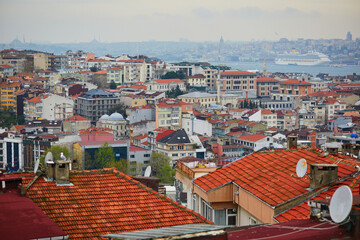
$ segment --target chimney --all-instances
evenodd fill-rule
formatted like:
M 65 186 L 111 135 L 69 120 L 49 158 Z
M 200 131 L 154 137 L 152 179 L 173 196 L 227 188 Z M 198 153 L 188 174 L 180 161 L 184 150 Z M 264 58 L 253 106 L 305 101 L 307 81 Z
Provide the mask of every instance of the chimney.
M 338 154 L 339 148 L 337 147 L 327 147 L 326 151 L 330 154 Z
M 65 159 L 61 159 L 59 160 L 55 160 L 52 162 L 47 162 L 47 172 L 46 170 L 48 180 L 56 182 L 58 184 L 69 184 L 70 182 L 70 165 L 71 161 L 70 159 L 64 160 Z
M 311 164 L 310 167 L 310 188 L 315 189 L 316 189 L 323 186 L 333 182 L 337 180 L 338 178 L 338 165 L 334 164 Z
M 287 148 L 290 149 L 291 149 L 295 147 L 296 150 L 297 148 L 297 141 L 298 137 L 294 135 L 289 135 L 287 138 Z

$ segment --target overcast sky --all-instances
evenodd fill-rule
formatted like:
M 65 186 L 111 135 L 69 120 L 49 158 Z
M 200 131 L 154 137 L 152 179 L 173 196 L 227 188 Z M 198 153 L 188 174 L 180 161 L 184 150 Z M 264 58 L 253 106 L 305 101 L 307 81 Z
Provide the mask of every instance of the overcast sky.
M 177 41 L 181 39 L 187 39 L 193 41 L 218 41 L 222 35 L 225 40 L 238 41 L 259 40 L 277 40 L 283 37 L 290 39 L 303 38 L 344 38 L 349 30 L 353 35 L 353 39 L 360 36 L 360 0 L 0 0 L 0 22 L 1 26 L 0 43 L 7 43 L 18 37 L 20 41 L 44 42 L 48 41 L 56 43 L 61 42 L 88 42 L 95 38 L 103 42 L 132 41 L 146 41 L 150 40 L 165 41 Z

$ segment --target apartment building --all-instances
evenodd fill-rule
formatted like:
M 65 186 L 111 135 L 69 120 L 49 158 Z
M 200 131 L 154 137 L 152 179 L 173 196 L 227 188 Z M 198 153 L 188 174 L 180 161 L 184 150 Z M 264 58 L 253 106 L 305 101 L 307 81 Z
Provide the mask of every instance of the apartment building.
M 156 128 L 161 128 L 176 129 L 174 130 L 181 128 L 182 124 L 182 108 L 181 104 L 177 101 L 173 100 L 168 100 L 161 102 L 156 105 L 156 110 L 155 114 L 156 120 Z
M 1 56 L 0 57 L 0 64 L 3 65 L 8 65 L 13 67 L 14 68 L 14 72 L 18 73 L 19 72 L 24 72 L 25 68 L 26 58 L 25 56 L 15 55 L 3 55 Z
M 90 120 L 92 124 L 95 124 L 102 115 L 107 114 L 109 109 L 114 106 L 120 103 L 120 99 L 113 93 L 111 93 L 101 90 L 97 89 L 93 89 L 89 91 L 82 94 L 78 97 L 77 106 L 78 115 L 86 118 Z
M 95 59 L 94 53 L 87 53 L 83 51 L 80 50 L 76 52 L 73 52 L 70 50 L 66 52 L 66 55 L 68 63 L 67 65 L 68 65 L 69 70 L 74 70 L 76 71 L 86 69 L 86 62 L 90 60 L 91 59 Z
M 107 69 L 107 83 L 109 83 L 113 82 L 117 84 L 122 85 L 124 84 L 124 76 L 123 67 L 114 67 Z
M 305 96 L 308 94 L 312 93 L 311 87 L 311 83 L 303 81 L 295 80 L 288 80 L 284 81 L 280 81 L 279 84 L 279 90 L 280 94 L 286 95 L 301 96 Z
M 117 65 L 120 65 L 123 69 L 123 73 L 124 79 L 123 83 L 126 85 L 130 85 L 137 82 L 141 82 L 143 83 L 151 80 L 153 74 L 152 67 L 151 63 L 147 63 L 144 59 L 139 59 L 135 60 L 121 60 L 117 61 Z
M 178 87 L 181 91 L 185 91 L 186 89 L 184 81 L 183 81 L 179 79 L 159 79 L 151 81 L 150 82 L 146 84 L 148 90 L 156 91 L 160 91 L 164 92 L 169 91 Z
M 196 103 L 200 104 L 203 107 L 208 107 L 213 104 L 216 104 L 217 102 L 217 96 L 218 95 L 214 94 L 199 92 L 192 92 L 190 93 L 189 93 L 178 96 L 178 100 L 179 99 L 184 102 L 187 103 L 193 104 Z
M 9 76 L 13 76 L 14 74 L 14 68 L 12 66 L 8 65 L 0 65 L 0 73 L 1 73 L 5 74 L 3 75 L 7 77 Z
M 54 69 L 54 56 L 47 53 L 44 53 L 40 52 L 38 53 L 34 53 L 33 58 L 34 56 L 34 69 L 35 71 L 44 70 L 50 70 Z
M 228 93 L 236 92 L 237 93 L 241 95 L 239 97 L 243 98 L 256 96 L 257 86 L 256 80 L 257 76 L 256 74 L 251 72 L 245 71 L 225 71 L 220 73 L 220 90 L 224 91 Z
M 271 95 L 271 93 L 280 91 L 279 90 L 279 81 L 273 78 L 267 77 L 261 77 L 256 79 L 257 85 L 257 96 L 262 97 L 267 97 Z
M 57 95 L 53 94 L 45 94 L 47 95 L 42 95 L 29 99 L 25 101 L 24 114 L 27 120 L 34 120 L 40 118 L 50 120 L 64 120 L 72 116 L 74 111 L 74 100 L 70 99 Z
M 197 75 L 188 76 L 187 78 L 187 82 L 190 86 L 199 85 L 207 85 L 206 78 L 203 74 L 195 74 Z
M 17 107 L 16 92 L 18 92 L 20 89 L 20 84 L 19 82 L 9 83 L 5 82 L 1 82 L 0 85 L 0 100 L 1 98 L 0 104 L 0 108 L 3 109 L 7 110 L 10 109 L 14 109 L 15 112 Z

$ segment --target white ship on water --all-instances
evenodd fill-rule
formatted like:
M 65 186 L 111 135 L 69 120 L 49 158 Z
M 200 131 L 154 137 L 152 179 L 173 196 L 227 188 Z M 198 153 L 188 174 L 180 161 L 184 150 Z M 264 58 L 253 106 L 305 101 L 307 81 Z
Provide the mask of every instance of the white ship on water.
M 332 61 L 325 54 L 314 52 L 303 54 L 298 53 L 296 52 L 292 52 L 294 53 L 286 54 L 279 54 L 275 60 L 275 64 L 284 65 L 297 65 L 308 66 L 321 65 L 328 64 Z

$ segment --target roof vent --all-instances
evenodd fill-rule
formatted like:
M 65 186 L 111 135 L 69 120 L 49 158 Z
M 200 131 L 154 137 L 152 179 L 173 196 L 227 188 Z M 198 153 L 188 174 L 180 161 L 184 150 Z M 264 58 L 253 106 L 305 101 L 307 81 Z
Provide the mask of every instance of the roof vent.
M 311 177 L 310 184 L 310 188 L 315 189 L 328 184 L 337 180 L 338 178 L 338 165 L 334 164 L 311 164 L 310 169 L 310 179 Z
M 62 159 L 60 159 L 52 161 L 48 161 L 46 162 L 47 166 L 47 177 L 49 181 L 54 181 L 59 185 L 67 185 L 71 184 L 72 185 L 70 182 L 70 166 L 71 160 L 65 158 L 62 154 Z

